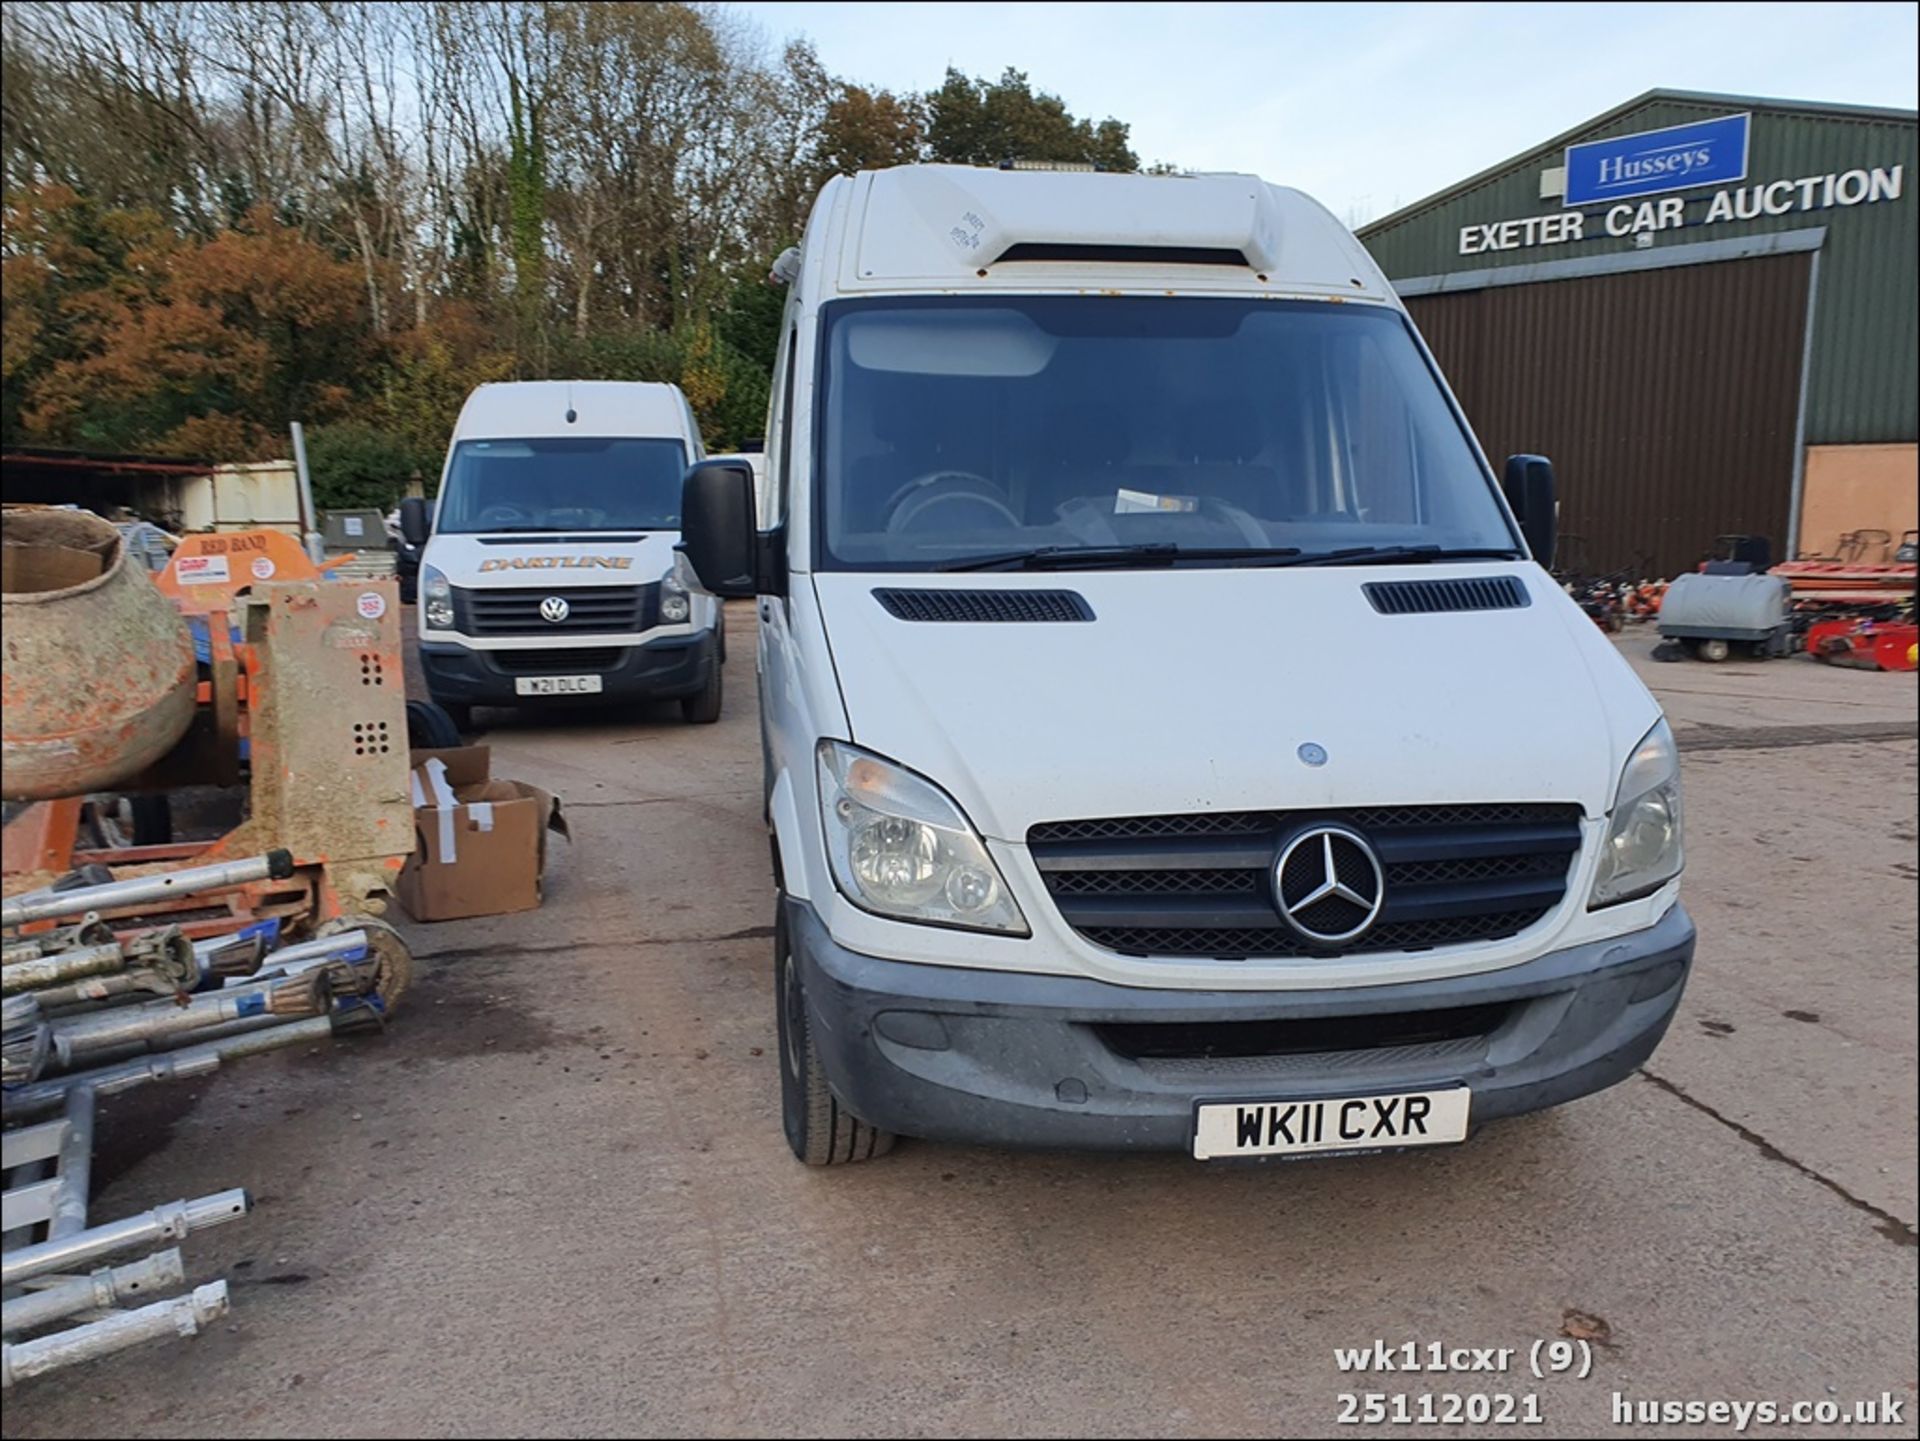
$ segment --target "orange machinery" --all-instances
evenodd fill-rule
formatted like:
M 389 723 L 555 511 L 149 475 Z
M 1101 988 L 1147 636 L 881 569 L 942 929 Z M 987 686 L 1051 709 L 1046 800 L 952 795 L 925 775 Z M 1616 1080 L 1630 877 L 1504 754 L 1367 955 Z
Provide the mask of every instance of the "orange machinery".
M 380 915 L 415 836 L 408 789 L 407 725 L 397 585 L 393 580 L 329 580 L 289 535 L 262 530 L 186 536 L 154 583 L 188 619 L 199 655 L 197 709 L 185 735 L 172 750 L 119 791 L 152 794 L 187 786 L 246 784 L 246 818 L 217 839 L 99 849 L 81 843 L 85 797 L 36 802 L 6 825 L 1 852 L 8 892 L 34 888 L 73 868 L 105 866 L 114 880 L 288 850 L 294 859 L 292 874 L 140 907 L 135 914 L 105 917 L 125 928 L 176 922 L 190 936 L 220 935 L 255 920 L 278 917 L 284 934 L 324 933 Z M 368 937 L 397 964 L 405 954 L 391 928 L 375 922 Z

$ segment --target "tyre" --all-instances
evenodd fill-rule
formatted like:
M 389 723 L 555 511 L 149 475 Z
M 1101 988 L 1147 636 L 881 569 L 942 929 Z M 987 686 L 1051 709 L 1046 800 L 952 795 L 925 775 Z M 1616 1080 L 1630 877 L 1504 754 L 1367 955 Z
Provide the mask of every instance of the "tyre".
M 779 895 L 775 929 L 775 984 L 783 1127 L 794 1156 L 809 1166 L 841 1165 L 885 1155 L 895 1145 L 896 1134 L 867 1124 L 853 1115 L 832 1094 L 812 1043 L 810 1022 L 797 964 L 792 954 L 785 918 L 785 896 Z
M 717 655 L 710 665 L 702 690 L 681 699 L 680 704 L 684 720 L 694 724 L 712 724 L 720 718 L 722 707 L 722 668 Z
M 409 747 L 415 749 L 447 749 L 462 746 L 462 731 L 471 725 L 471 708 L 463 705 L 447 706 L 431 701 L 409 700 L 406 705 Z
M 725 616 L 722 611 L 715 628 L 716 650 L 718 664 L 724 665 L 727 658 L 727 632 Z
M 1726 640 L 1717 638 L 1702 639 L 1699 645 L 1698 654 L 1702 660 L 1715 663 L 1725 661 L 1730 653 L 1730 645 Z

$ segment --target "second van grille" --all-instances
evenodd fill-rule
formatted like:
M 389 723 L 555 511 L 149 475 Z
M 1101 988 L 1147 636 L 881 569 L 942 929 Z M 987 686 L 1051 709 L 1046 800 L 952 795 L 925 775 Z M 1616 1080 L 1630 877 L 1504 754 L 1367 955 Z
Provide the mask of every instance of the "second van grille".
M 633 633 L 651 628 L 657 621 L 657 585 L 632 586 L 487 589 L 455 588 L 456 625 L 468 635 L 483 636 L 595 633 Z M 546 618 L 541 607 L 551 598 L 565 603 L 565 617 L 555 622 Z

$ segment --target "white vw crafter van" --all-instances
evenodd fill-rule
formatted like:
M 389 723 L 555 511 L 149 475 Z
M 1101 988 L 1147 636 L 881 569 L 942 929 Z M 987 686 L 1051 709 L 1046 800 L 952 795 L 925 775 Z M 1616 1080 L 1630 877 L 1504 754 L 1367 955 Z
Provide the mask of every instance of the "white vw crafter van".
M 682 484 L 688 465 L 704 456 L 696 421 L 679 387 L 667 384 L 541 381 L 482 385 L 467 399 L 455 426 L 430 535 L 424 501 L 404 502 L 401 520 L 408 541 L 424 545 L 418 580 L 420 655 L 430 694 L 466 730 L 475 704 L 517 706 L 559 702 L 624 703 L 677 696 L 688 721 L 713 722 L 721 714 L 724 643 L 719 604 L 683 578 L 677 554 Z
M 768 442 L 772 528 L 755 535 L 750 473 L 735 461 L 696 466 L 687 476 L 683 550 L 709 590 L 758 597 L 760 687 L 778 906 L 776 959 L 785 1131 L 803 1160 L 829 1164 L 879 1154 L 897 1134 L 1008 1144 L 1180 1149 L 1202 1159 L 1358 1151 L 1462 1141 L 1481 1122 L 1566 1101 L 1620 1081 L 1651 1053 L 1672 1017 L 1690 966 L 1695 931 L 1676 897 L 1682 861 L 1677 753 L 1657 705 L 1606 639 L 1546 575 L 1554 527 L 1553 472 L 1538 456 L 1508 461 L 1503 492 L 1390 286 L 1349 233 L 1304 195 L 1242 176 L 1167 178 L 918 167 L 832 180 L 813 209 L 786 312 Z

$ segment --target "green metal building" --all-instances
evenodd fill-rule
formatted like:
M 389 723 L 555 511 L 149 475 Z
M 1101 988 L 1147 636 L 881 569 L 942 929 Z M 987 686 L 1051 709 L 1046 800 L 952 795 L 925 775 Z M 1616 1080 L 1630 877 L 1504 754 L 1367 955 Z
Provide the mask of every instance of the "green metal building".
M 1920 133 L 1915 112 L 1656 90 L 1359 230 L 1360 237 L 1395 284 L 1454 386 L 1491 459 L 1522 450 L 1552 456 L 1560 473 L 1568 565 L 1596 571 L 1632 566 L 1669 574 L 1690 565 L 1722 534 L 1767 535 L 1778 554 L 1855 554 L 1878 560 L 1915 521 L 1920 404 Z

